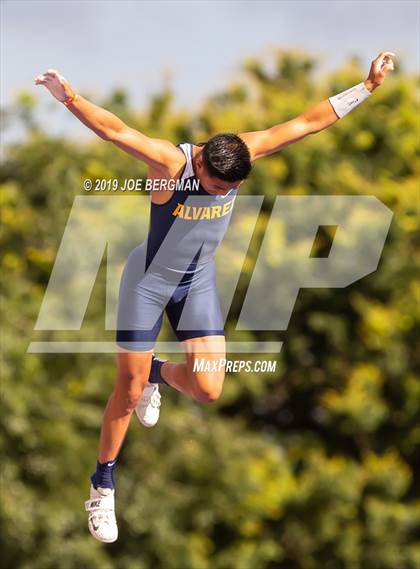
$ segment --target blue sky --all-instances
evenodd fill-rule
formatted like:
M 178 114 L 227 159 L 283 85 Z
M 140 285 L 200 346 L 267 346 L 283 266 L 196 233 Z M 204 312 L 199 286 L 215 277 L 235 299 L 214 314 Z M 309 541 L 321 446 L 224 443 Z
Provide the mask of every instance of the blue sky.
M 92 101 L 105 95 L 114 87 L 121 86 L 127 89 L 133 104 L 140 106 L 163 85 L 165 74 L 170 71 L 177 106 L 197 108 L 203 98 L 229 83 L 246 57 L 268 53 L 271 48 L 302 48 L 320 58 L 323 69 L 335 69 L 349 55 L 358 54 L 368 69 L 372 58 L 383 49 L 394 51 L 407 70 L 418 71 L 420 62 L 419 35 L 420 3 L 415 0 L 361 0 L 233 1 L 175 0 L 161 1 L 107 0 L 70 1 L 6 0 L 2 2 L 1 67 L 1 105 L 11 104 L 19 91 L 28 90 L 38 94 L 41 110 L 52 132 L 85 136 L 87 129 L 58 104 L 51 105 L 51 99 L 46 90 L 33 84 L 33 78 L 50 67 L 58 69 L 77 90 L 89 95 Z

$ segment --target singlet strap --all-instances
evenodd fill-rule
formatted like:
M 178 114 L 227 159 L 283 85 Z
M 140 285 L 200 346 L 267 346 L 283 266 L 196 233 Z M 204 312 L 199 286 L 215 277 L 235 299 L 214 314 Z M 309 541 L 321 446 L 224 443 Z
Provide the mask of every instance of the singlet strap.
M 192 164 L 192 144 L 188 143 L 182 143 L 177 146 L 181 149 L 185 156 L 186 160 L 186 164 L 182 175 L 180 179 L 186 179 L 194 176 L 194 172 Z

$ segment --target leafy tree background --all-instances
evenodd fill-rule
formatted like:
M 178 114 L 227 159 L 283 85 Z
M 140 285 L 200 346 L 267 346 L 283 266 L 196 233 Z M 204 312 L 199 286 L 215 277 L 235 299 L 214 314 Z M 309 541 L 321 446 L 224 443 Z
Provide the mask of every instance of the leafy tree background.
M 71 206 L 86 177 L 133 178 L 145 176 L 145 166 L 99 138 L 85 143 L 49 136 L 36 121 L 37 100 L 32 90 L 21 94 L 13 108 L 4 109 L 5 124 L 20 121 L 26 128 L 25 140 L 6 147 L 0 173 L 2 212 L 2 434 L 1 567 L 28 569 L 211 569 L 416 569 L 420 568 L 419 425 L 420 384 L 414 372 L 418 363 L 418 284 L 416 270 L 419 145 L 418 78 L 398 68 L 367 102 L 334 126 L 257 163 L 241 192 L 265 195 L 263 212 L 256 229 L 226 329 L 230 339 L 284 340 L 276 374 L 230 374 L 221 401 L 204 407 L 170 390 L 165 390 L 161 421 L 155 429 L 143 429 L 134 418 L 119 462 L 117 475 L 120 539 L 107 547 L 90 538 L 83 509 L 96 456 L 101 416 L 115 378 L 114 355 L 26 354 L 30 340 L 39 338 L 33 329 Z M 395 213 L 377 272 L 344 289 L 307 289 L 300 292 L 287 332 L 238 334 L 234 328 L 268 217 L 276 195 L 375 195 Z M 101 104 L 141 131 L 176 142 L 205 140 L 214 133 L 263 129 L 291 118 L 311 105 L 362 80 L 365 71 L 354 57 L 339 71 L 320 77 L 315 58 L 301 52 L 278 50 L 273 66 L 258 58 L 243 62 L 242 77 L 205 100 L 197 113 L 174 108 L 170 87 L 153 97 L 147 109 L 133 109 L 124 90 L 114 90 Z M 102 266 L 80 335 L 43 333 L 42 339 L 114 338 L 103 331 L 105 272 Z

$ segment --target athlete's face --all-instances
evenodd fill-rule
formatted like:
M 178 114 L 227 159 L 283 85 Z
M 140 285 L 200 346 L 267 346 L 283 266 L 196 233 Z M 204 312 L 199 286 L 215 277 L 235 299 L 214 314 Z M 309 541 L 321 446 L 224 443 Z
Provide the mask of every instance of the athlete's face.
M 221 180 L 208 176 L 206 180 L 203 180 L 200 176 L 200 183 L 209 194 L 216 195 L 224 195 L 228 193 L 231 189 L 236 188 L 241 185 L 243 181 L 233 182 L 229 182 Z
M 230 182 L 219 179 L 211 176 L 207 173 L 205 167 L 200 159 L 197 163 L 197 172 L 200 183 L 207 193 L 214 195 L 224 195 L 228 193 L 231 189 L 239 187 L 243 182 L 245 180 L 241 180 L 234 182 Z

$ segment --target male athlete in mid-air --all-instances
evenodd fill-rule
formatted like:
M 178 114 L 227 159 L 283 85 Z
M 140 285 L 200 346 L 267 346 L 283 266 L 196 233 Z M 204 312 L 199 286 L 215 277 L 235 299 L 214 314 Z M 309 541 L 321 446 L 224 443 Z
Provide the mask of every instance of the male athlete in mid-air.
M 67 80 L 52 68 L 35 79 L 36 85 L 43 85 L 81 121 L 101 138 L 107 140 L 148 165 L 148 179 L 194 181 L 198 184 L 186 184 L 183 192 L 164 189 L 151 192 L 151 212 L 149 232 L 146 241 L 132 251 L 125 266 L 120 285 L 116 341 L 118 346 L 116 384 L 107 404 L 103 417 L 97 466 L 91 477 L 90 498 L 86 503 L 89 530 L 96 539 L 108 543 L 116 541 L 118 534 L 114 503 L 114 469 L 133 411 L 144 425 L 150 427 L 156 424 L 159 416 L 160 400 L 158 383 L 164 383 L 204 404 L 214 401 L 220 397 L 225 371 L 194 371 L 194 359 L 204 358 L 211 363 L 225 356 L 224 322 L 222 318 L 216 289 L 213 256 L 226 231 L 238 188 L 249 175 L 254 161 L 274 153 L 286 146 L 332 125 L 368 97 L 375 88 L 382 84 L 387 73 L 392 70 L 394 53 L 384 50 L 372 62 L 368 78 L 354 87 L 321 102 L 293 119 L 265 130 L 235 134 L 227 133 L 217 134 L 204 143 L 196 144 L 184 143 L 177 145 L 165 140 L 151 138 L 131 128 L 113 114 L 93 104 L 76 93 Z M 165 311 L 178 340 L 184 345 L 185 363 L 174 363 L 156 358 L 153 353 L 153 347 L 159 333 Z

